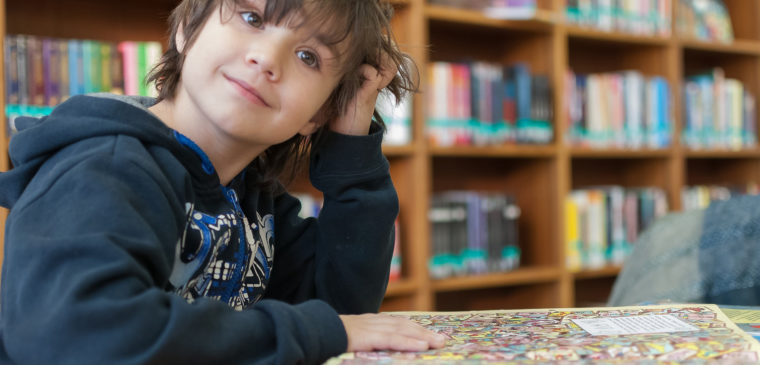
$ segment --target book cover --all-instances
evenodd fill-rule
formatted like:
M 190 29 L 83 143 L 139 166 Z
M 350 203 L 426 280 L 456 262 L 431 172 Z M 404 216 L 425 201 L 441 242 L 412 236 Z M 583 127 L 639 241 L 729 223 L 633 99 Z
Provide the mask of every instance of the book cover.
M 408 364 L 427 363 L 569 363 L 608 363 L 643 364 L 666 363 L 722 363 L 741 364 L 758 363 L 760 359 L 760 343 L 733 323 L 715 304 L 671 304 L 664 305 L 617 307 L 540 309 L 452 312 L 391 312 L 387 314 L 408 318 L 433 331 L 443 334 L 448 338 L 443 348 L 419 352 L 401 352 L 387 351 L 347 353 L 329 360 L 326 364 L 337 365 L 404 363 Z

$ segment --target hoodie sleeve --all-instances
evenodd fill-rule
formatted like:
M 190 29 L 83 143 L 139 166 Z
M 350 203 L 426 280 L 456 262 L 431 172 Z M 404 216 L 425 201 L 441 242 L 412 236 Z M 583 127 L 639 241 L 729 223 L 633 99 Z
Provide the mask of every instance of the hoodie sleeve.
M 298 363 L 319 363 L 346 350 L 345 331 L 336 312 L 322 301 L 314 300 L 293 305 L 266 299 L 243 311 L 236 311 L 220 302 L 204 299 L 189 303 L 175 294 L 166 292 L 177 240 L 183 229 L 184 205 L 163 174 L 148 154 L 112 153 L 124 143 L 140 144 L 136 140 L 123 137 L 113 143 L 100 144 L 80 142 L 77 153 L 65 149 L 43 165 L 13 208 L 7 221 L 5 256 L 2 279 L 2 328 L 0 356 L 18 364 L 83 364 Z
M 398 213 L 398 199 L 390 177 L 389 164 L 381 149 L 382 133 L 376 125 L 369 136 L 352 136 L 330 133 L 322 147 L 311 156 L 310 177 L 313 185 L 323 193 L 324 203 L 318 218 L 301 219 L 297 216 L 301 204 L 293 197 L 285 193 L 277 199 L 275 208 L 278 212 L 275 219 L 276 247 L 272 272 L 267 296 L 297 303 L 309 298 L 316 298 L 326 301 L 341 314 L 377 312 L 386 289 L 394 239 L 393 226 Z

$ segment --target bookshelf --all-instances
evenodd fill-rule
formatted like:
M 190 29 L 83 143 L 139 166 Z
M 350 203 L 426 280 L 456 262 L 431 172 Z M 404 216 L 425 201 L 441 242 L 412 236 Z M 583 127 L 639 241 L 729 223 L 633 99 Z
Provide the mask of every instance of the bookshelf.
M 520 60 L 529 64 L 533 72 L 547 75 L 552 86 L 554 139 L 548 145 L 511 145 L 479 147 L 443 147 L 431 145 L 426 138 L 424 94 L 413 96 L 412 142 L 405 146 L 384 146 L 401 203 L 402 279 L 389 285 L 382 310 L 446 310 L 563 307 L 603 302 L 621 268 L 613 265 L 573 273 L 565 268 L 564 199 L 571 190 L 608 184 L 626 187 L 653 186 L 665 191 L 671 210 L 681 209 L 681 188 L 689 185 L 760 182 L 760 148 L 741 150 L 690 150 L 680 143 L 682 116 L 682 79 L 713 67 L 724 68 L 726 76 L 740 80 L 757 100 L 760 95 L 760 0 L 724 0 L 733 23 L 735 40 L 728 44 L 682 39 L 677 36 L 637 36 L 617 31 L 605 32 L 564 22 L 564 0 L 539 0 L 536 18 L 525 21 L 491 19 L 478 12 L 430 4 L 425 0 L 395 0 L 394 32 L 402 48 L 419 62 L 424 92 L 428 64 L 441 61 L 454 62 L 464 58 L 507 65 Z M 563 108 L 566 71 L 597 73 L 634 69 L 648 77 L 657 76 L 666 79 L 671 88 L 673 129 L 671 145 L 665 148 L 635 150 L 619 148 L 593 149 L 571 146 L 564 139 L 569 119 Z M 447 190 L 471 190 L 513 193 L 522 211 L 519 225 L 522 255 L 520 268 L 510 272 L 432 280 L 427 268 L 432 243 L 428 211 L 432 194 Z M 177 0 L 138 0 L 130 3 L 93 0 L 0 0 L 0 22 L 5 33 L 116 41 L 133 40 L 166 41 L 165 19 Z M 7 138 L 4 127 L 0 132 L 0 171 L 10 168 L 7 155 Z M 311 191 L 304 181 L 296 181 L 295 189 Z M 0 212 L 0 222 L 4 222 L 4 212 Z
M 6 135 L 5 120 L 1 129 L 0 127 L 0 172 L 6 171 L 9 169 L 10 165 L 8 154 L 8 136 Z M 0 263 L 2 263 L 4 251 L 2 244 L 4 242 L 5 226 L 5 222 L 8 211 L 4 208 L 0 208 Z M 6 9 L 4 2 L 0 8 L 0 29 L 6 29 Z M 6 99 L 5 94 L 5 87 L 0 89 L 0 102 L 3 106 Z M 5 76 L 4 72 L 0 72 L 0 83 L 5 86 Z M 0 53 L 3 53 L 3 60 L 4 58 L 4 37 L 0 41 L 3 47 L 0 47 Z

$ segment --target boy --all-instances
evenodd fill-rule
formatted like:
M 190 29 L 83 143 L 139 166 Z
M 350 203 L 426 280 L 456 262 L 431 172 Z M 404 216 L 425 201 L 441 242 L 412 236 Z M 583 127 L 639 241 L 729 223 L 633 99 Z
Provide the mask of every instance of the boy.
M 17 120 L 19 131 L 10 144 L 14 170 L 0 175 L 0 203 L 12 209 L 7 221 L 5 262 L 3 266 L 0 361 L 15 363 L 98 363 L 319 363 L 344 351 L 383 349 L 420 350 L 443 346 L 443 338 L 408 321 L 385 315 L 355 313 L 377 312 L 385 289 L 393 243 L 392 227 L 399 205 L 380 146 L 382 126 L 371 122 L 375 98 L 383 87 L 397 94 L 412 85 L 401 55 L 388 36 L 388 4 L 373 0 L 184 0 L 172 14 L 170 46 L 152 76 L 159 90 L 158 100 L 79 95 L 63 103 L 48 118 Z M 283 191 L 275 177 L 311 150 L 310 176 L 314 185 L 324 193 L 324 208 L 318 219 L 300 220 L 298 201 Z

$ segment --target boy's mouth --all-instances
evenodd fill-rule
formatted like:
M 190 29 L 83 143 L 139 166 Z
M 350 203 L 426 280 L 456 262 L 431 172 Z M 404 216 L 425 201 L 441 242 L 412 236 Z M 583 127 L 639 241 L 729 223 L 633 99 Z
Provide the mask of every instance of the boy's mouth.
M 270 105 L 258 92 L 258 91 L 244 81 L 231 77 L 225 74 L 224 76 L 241 94 L 244 97 L 248 100 L 256 104 L 267 107 L 270 107 Z

